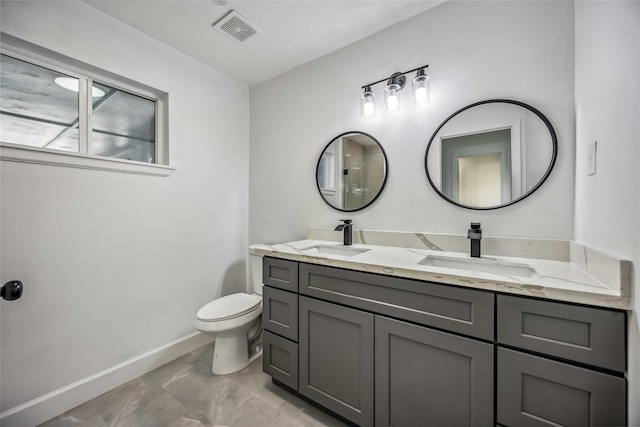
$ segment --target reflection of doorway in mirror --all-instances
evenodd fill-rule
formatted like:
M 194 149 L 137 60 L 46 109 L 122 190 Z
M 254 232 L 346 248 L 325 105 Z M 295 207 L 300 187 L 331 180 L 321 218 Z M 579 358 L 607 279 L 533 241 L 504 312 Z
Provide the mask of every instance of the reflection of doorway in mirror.
M 442 139 L 442 192 L 453 201 L 469 206 L 482 207 L 496 206 L 510 201 L 512 197 L 512 135 L 511 128 L 491 131 L 474 133 Z M 461 166 L 467 168 L 464 172 L 460 170 Z M 497 173 L 495 170 L 497 160 Z M 485 171 L 488 175 L 484 176 Z
M 458 172 L 459 202 L 465 205 L 471 206 L 484 207 L 495 206 L 501 204 L 501 153 L 493 153 L 489 154 L 463 157 L 458 157 Z

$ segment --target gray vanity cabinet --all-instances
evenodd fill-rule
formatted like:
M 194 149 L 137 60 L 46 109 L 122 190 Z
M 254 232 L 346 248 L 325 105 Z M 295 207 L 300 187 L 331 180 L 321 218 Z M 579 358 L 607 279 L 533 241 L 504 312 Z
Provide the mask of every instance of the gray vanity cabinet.
M 461 427 L 466 426 L 492 426 L 494 421 L 493 412 L 493 345 L 486 343 L 380 316 L 375 317 L 375 426 L 380 427 L 412 427 L 424 425 Z
M 373 426 L 374 418 L 373 408 L 374 390 L 374 315 L 335 304 L 299 296 L 299 392 L 345 418 L 361 426 Z
M 304 396 L 359 426 L 396 427 L 433 426 L 494 426 L 515 427 L 624 425 L 626 421 L 626 314 L 620 311 L 518 296 L 326 266 L 265 257 L 263 306 L 264 344 L 263 366 L 266 373 Z

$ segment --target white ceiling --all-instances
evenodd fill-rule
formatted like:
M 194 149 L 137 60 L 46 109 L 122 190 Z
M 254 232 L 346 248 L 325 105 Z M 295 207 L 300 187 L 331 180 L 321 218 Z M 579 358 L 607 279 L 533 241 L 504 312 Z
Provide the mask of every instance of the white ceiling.
M 362 0 L 349 1 L 335 0 L 292 0 L 286 1 L 256 0 L 250 1 L 230 0 L 223 6 L 216 4 L 225 2 L 220 0 L 84 0 L 88 4 L 219 71 L 249 86 L 258 84 L 305 63 L 348 45 L 444 2 L 423 0 L 386 0 L 382 1 Z M 213 29 L 213 24 L 231 10 L 235 10 L 263 31 L 240 44 Z

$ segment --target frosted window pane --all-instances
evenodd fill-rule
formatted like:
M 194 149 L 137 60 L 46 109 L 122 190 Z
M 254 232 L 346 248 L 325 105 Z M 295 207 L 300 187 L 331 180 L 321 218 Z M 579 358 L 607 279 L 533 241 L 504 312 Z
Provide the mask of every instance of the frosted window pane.
M 66 75 L 49 69 L 25 62 L 6 55 L 1 55 L 0 66 L 0 141 L 5 142 L 36 147 L 78 152 L 77 132 L 73 132 L 78 126 L 78 92 L 61 87 L 54 81 L 58 78 L 64 78 L 77 88 L 78 79 Z M 62 139 L 66 141 L 62 146 L 57 143 Z M 69 140 L 75 137 L 75 141 Z
M 106 94 L 96 101 L 94 97 L 92 123 L 93 129 L 92 146 L 93 154 L 104 156 L 151 163 L 155 163 L 156 123 L 156 105 L 155 101 L 129 93 L 108 85 L 95 82 L 94 86 Z

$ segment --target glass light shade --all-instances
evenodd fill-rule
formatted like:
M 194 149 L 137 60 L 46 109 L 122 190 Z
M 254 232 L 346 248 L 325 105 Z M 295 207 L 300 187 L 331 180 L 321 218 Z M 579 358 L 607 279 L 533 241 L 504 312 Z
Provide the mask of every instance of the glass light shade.
M 361 113 L 363 117 L 375 117 L 376 115 L 374 100 L 375 100 L 375 94 L 371 91 L 370 87 L 366 87 L 361 95 Z
M 65 89 L 76 92 L 79 92 L 79 79 L 70 77 L 57 77 L 53 80 L 57 85 Z M 105 92 L 99 88 L 92 86 L 92 97 L 97 98 L 105 96 Z
M 401 85 L 393 83 L 386 86 L 385 91 L 385 106 L 386 110 L 391 111 L 400 111 L 400 102 L 398 93 L 401 89 Z
M 418 74 L 413 80 L 412 85 L 414 96 L 414 103 L 430 103 L 430 93 L 429 78 L 422 69 Z

